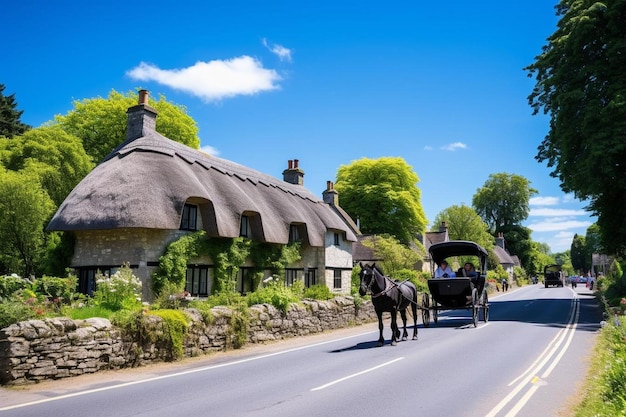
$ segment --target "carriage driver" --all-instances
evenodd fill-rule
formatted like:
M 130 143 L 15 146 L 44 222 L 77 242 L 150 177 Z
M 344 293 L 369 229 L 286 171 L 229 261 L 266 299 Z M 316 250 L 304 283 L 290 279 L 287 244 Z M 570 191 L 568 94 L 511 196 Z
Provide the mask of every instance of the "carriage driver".
M 435 272 L 435 278 L 451 278 L 456 277 L 456 275 L 448 265 L 447 261 L 443 260 L 438 267 Z

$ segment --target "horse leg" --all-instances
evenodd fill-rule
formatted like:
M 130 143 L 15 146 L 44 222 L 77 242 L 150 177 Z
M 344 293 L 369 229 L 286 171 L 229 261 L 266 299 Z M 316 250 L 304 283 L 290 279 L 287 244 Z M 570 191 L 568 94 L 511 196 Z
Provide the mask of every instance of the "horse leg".
M 402 341 L 406 341 L 408 338 L 408 333 L 406 328 L 407 320 L 406 309 L 403 309 L 399 311 L 402 319 L 403 324 Z
M 382 314 L 382 310 L 381 312 L 377 312 L 378 320 L 379 334 L 379 338 L 377 342 L 377 346 L 380 347 L 384 345 L 383 328 L 384 327 L 383 323 Z
M 391 322 L 392 336 L 391 343 L 392 347 L 397 345 L 397 341 L 400 335 L 400 333 L 397 322 L 397 312 L 394 308 L 391 312 Z

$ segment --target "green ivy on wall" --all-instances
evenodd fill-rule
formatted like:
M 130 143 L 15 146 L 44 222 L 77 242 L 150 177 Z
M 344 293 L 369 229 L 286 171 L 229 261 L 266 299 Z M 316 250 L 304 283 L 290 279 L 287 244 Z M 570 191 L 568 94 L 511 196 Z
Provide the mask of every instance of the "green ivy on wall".
M 185 286 L 187 266 L 190 258 L 208 256 L 212 259 L 214 266 L 215 292 L 235 292 L 236 278 L 240 267 L 249 258 L 254 265 L 252 270 L 255 286 L 259 285 L 264 270 L 268 269 L 278 276 L 284 276 L 285 267 L 301 259 L 299 243 L 284 245 L 253 241 L 249 239 L 240 237 L 234 238 L 209 238 L 203 230 L 182 237 L 168 245 L 166 251 L 159 259 L 159 268 L 153 275 L 153 291 L 159 296 L 165 289 L 182 292 Z

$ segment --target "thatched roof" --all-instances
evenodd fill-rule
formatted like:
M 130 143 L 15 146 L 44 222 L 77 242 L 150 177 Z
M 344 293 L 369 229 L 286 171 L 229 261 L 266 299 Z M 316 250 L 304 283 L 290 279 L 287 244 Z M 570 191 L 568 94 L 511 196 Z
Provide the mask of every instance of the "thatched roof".
M 171 140 L 144 126 L 138 138 L 129 138 L 82 180 L 61 205 L 48 226 L 48 230 L 76 231 L 128 228 L 179 229 L 184 204 L 191 198 L 213 207 L 215 222 L 207 231 L 211 236 L 228 237 L 239 237 L 241 215 L 245 212 L 259 213 L 264 241 L 285 244 L 289 242 L 289 226 L 293 223 L 305 223 L 308 236 L 308 243 L 313 246 L 323 247 L 326 230 L 342 231 L 348 241 L 356 241 L 355 234 L 332 208 L 301 185 L 291 184 L 227 160 L 208 155 Z

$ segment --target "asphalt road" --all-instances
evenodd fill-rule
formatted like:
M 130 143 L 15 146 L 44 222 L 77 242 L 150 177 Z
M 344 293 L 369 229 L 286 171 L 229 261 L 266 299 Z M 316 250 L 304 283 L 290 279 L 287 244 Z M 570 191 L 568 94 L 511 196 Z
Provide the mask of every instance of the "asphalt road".
M 390 329 L 385 327 L 386 345 L 376 348 L 377 328 L 375 324 L 226 353 L 183 362 L 44 383 L 22 389 L 0 389 L 0 416 L 151 416 L 290 416 L 355 416 L 364 417 L 381 415 L 443 417 L 482 416 L 566 416 L 577 395 L 585 392 L 582 384 L 601 318 L 596 302 L 586 288 L 546 288 L 535 285 L 491 297 L 489 322 L 473 327 L 469 310 L 453 310 L 441 313 L 438 323 L 426 328 L 419 324 L 419 340 L 402 342 L 395 346 L 389 345 Z

